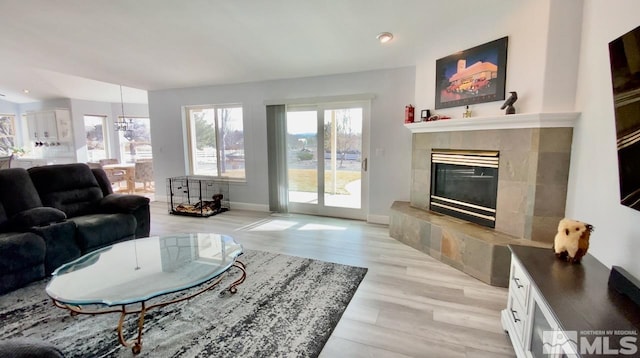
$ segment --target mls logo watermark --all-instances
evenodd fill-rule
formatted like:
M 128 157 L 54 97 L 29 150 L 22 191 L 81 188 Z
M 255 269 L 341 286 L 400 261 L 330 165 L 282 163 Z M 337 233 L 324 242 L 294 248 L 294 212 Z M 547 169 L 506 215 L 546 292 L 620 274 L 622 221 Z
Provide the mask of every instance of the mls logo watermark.
M 554 355 L 567 354 L 564 352 L 575 352 L 578 344 L 578 336 L 577 331 L 559 331 L 543 331 L 542 341 L 543 343 L 543 354 Z
M 580 331 L 565 331 L 556 330 L 552 331 L 543 331 L 542 340 L 543 345 L 542 350 L 543 354 L 550 355 L 563 355 L 569 357 L 578 357 L 585 354 L 596 355 L 634 355 L 638 352 L 637 331 L 620 330 Z

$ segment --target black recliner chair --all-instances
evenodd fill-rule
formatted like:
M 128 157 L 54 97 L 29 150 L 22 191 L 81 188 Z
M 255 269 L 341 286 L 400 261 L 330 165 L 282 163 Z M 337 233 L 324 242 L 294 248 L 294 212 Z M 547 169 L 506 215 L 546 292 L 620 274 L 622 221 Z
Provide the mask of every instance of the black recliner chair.
M 0 170 L 0 294 L 10 291 L 25 284 L 42 278 L 45 274 L 45 266 L 46 244 L 42 237 L 30 231 L 31 227 L 42 226 L 49 226 L 49 224 L 64 221 L 66 217 L 64 213 L 56 209 L 44 208 L 36 190 L 26 170 L 18 168 Z

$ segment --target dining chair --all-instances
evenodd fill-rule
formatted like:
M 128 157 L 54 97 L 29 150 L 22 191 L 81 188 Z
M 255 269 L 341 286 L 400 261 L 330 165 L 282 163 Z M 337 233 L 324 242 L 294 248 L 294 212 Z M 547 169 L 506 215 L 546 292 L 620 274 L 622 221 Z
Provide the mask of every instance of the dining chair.
M 13 156 L 7 156 L 5 157 L 0 157 L 0 169 L 5 169 L 10 168 L 12 157 Z
M 104 165 L 115 164 L 119 164 L 119 159 L 115 158 L 109 158 L 107 159 L 100 159 L 99 161 L 100 165 Z
M 117 185 L 118 190 L 120 187 L 120 183 L 126 180 L 126 174 L 124 170 L 118 169 L 114 169 L 104 168 L 105 165 L 114 164 L 119 164 L 119 160 L 116 158 L 110 158 L 108 159 L 100 159 L 98 163 L 106 173 L 107 177 L 112 185 Z
M 153 191 L 154 184 L 153 171 L 153 165 L 152 161 L 141 160 L 135 163 L 135 173 L 134 175 L 136 183 L 141 182 L 143 185 L 143 190 Z

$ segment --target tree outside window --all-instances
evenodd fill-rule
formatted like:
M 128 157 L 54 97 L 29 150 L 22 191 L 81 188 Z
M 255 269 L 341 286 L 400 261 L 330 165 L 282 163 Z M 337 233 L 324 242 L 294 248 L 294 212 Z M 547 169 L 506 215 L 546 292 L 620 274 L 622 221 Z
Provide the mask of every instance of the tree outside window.
M 343 168 L 345 160 L 348 160 L 360 162 L 362 137 L 361 125 L 362 111 L 362 108 L 342 109 L 325 112 L 324 139 L 324 144 L 325 158 L 330 158 L 332 145 L 335 145 L 337 152 L 338 168 Z M 336 136 L 332 136 L 332 121 L 335 120 L 336 132 Z M 328 114 L 332 113 L 335 118 Z
M 121 158 L 121 162 L 126 163 L 132 163 L 138 160 L 145 159 L 152 159 L 152 150 L 150 128 L 150 122 L 149 118 L 143 117 L 125 117 L 124 120 L 128 123 L 128 129 L 125 131 L 119 131 L 119 138 Z
M 213 106 L 187 107 L 187 117 L 189 121 L 190 135 L 190 156 L 192 173 L 196 175 L 205 175 L 238 179 L 245 179 L 244 152 L 244 140 L 242 106 Z
M 0 115 L 0 156 L 8 156 L 13 154 L 16 149 L 15 144 L 15 117 L 12 115 Z
M 84 115 L 84 124 L 86 140 L 87 156 L 88 162 L 97 162 L 101 159 L 107 159 L 107 148 L 105 143 L 104 126 L 106 122 L 106 116 L 100 116 Z

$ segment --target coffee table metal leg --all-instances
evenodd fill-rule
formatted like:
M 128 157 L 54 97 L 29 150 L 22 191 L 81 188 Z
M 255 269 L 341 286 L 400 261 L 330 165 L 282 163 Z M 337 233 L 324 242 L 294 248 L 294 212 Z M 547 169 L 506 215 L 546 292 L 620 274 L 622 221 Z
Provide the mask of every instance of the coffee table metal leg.
M 127 314 L 132 313 L 136 313 L 139 311 L 127 312 L 126 308 L 123 304 L 118 325 L 118 335 L 119 341 L 123 346 L 127 347 L 131 347 L 134 354 L 139 354 L 142 349 L 142 333 L 144 325 L 144 319 L 147 309 L 144 301 L 141 304 L 141 308 L 139 312 L 137 337 L 133 341 L 127 342 L 122 331 L 123 327 L 124 320 Z
M 232 266 L 237 268 L 241 270 L 242 274 L 240 278 L 233 282 L 228 289 L 230 293 L 234 294 L 238 291 L 236 287 L 245 281 L 247 275 L 246 274 L 246 268 L 245 264 L 238 260 L 236 260 L 234 264 Z
M 133 353 L 137 355 L 142 351 L 142 337 L 145 315 L 148 310 L 157 307 L 161 307 L 190 299 L 212 289 L 218 285 L 222 279 L 222 275 L 206 287 L 192 294 L 168 301 L 154 304 L 147 307 L 144 301 L 140 303 L 142 308 L 128 311 L 126 305 L 122 305 L 120 309 L 92 310 L 84 310 L 79 306 L 69 304 L 65 304 L 54 299 L 51 300 L 55 306 L 69 310 L 72 315 L 79 314 L 89 314 L 94 315 L 98 314 L 115 313 L 119 312 L 120 316 L 117 329 L 118 337 L 120 344 L 126 347 L 131 347 Z M 137 337 L 130 341 L 126 340 L 123 333 L 123 328 L 125 317 L 129 314 L 134 314 L 139 313 L 138 324 L 138 328 Z M 241 284 L 245 281 L 247 275 L 246 270 L 246 265 L 240 261 L 236 260 L 232 266 L 240 270 L 242 274 L 239 278 L 232 283 L 227 290 L 222 292 L 228 291 L 234 295 L 237 291 L 237 286 Z

